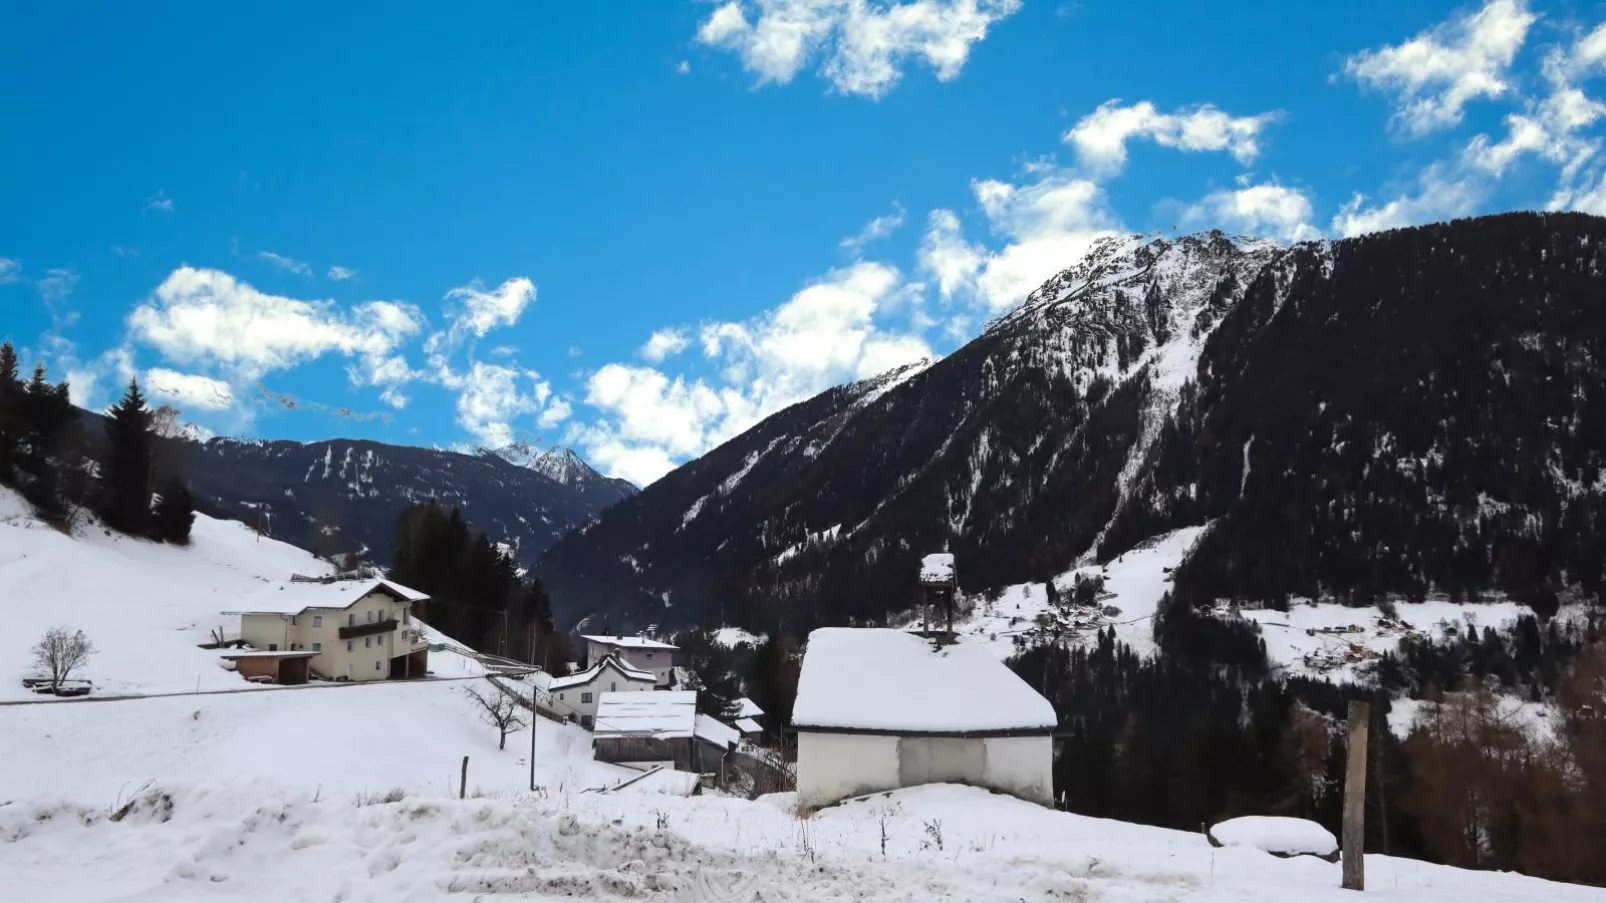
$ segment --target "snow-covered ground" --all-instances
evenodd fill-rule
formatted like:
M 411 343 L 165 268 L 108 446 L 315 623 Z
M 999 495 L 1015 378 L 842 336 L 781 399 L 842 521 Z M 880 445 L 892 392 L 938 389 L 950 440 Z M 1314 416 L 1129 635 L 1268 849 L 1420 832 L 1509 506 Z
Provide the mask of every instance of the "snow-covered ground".
M 1251 848 L 1213 849 L 1203 836 L 1063 814 L 976 789 L 942 785 L 906 790 L 796 818 L 785 795 L 752 802 L 732 799 L 557 793 L 535 798 L 515 793 L 460 801 L 440 795 L 409 795 L 393 802 L 314 795 L 311 789 L 240 783 L 152 788 L 119 822 L 110 822 L 106 804 L 40 799 L 0 806 L 0 880 L 14 901 L 160 903 L 290 900 L 385 901 L 624 899 L 725 903 L 757 901 L 1021 901 L 1352 901 L 1355 893 L 1340 889 L 1340 866 L 1309 858 L 1283 860 Z M 1499 873 L 1479 873 L 1372 855 L 1367 861 L 1368 899 L 1387 901 L 1603 901 L 1606 892 Z
M 1100 615 L 1096 626 L 1089 626 L 1084 633 L 1091 639 L 1095 630 L 1114 625 L 1118 638 L 1140 654 L 1153 652 L 1152 619 L 1162 596 L 1170 589 L 1171 571 L 1184 558 L 1205 528 L 1191 527 L 1165 534 L 1102 566 L 1094 565 L 1071 569 L 1053 581 L 1060 594 L 1069 595 L 1078 577 L 1104 577 L 1105 593 L 1098 604 L 1120 610 L 1113 615 Z M 995 602 L 975 598 L 972 613 L 956 626 L 956 630 L 988 646 L 994 653 L 1004 658 L 1016 653 L 1016 639 L 1032 628 L 1035 619 L 1050 608 L 1044 583 L 1028 583 L 1007 587 Z

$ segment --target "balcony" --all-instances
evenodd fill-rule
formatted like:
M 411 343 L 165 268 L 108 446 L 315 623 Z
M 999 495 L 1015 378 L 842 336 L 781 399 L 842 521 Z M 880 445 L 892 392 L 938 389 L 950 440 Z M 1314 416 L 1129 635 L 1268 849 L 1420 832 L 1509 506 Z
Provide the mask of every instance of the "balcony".
M 340 627 L 338 633 L 339 639 L 350 639 L 394 631 L 399 625 L 398 619 L 388 618 L 380 621 Z

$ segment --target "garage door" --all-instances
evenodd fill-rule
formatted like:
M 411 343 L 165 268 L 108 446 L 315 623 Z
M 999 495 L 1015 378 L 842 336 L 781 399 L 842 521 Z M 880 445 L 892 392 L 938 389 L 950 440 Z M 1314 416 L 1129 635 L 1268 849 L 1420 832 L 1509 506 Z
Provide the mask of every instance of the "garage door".
M 935 783 L 955 782 L 981 784 L 985 765 L 985 742 L 979 739 L 936 737 L 904 737 L 899 742 L 899 777 L 901 786 Z

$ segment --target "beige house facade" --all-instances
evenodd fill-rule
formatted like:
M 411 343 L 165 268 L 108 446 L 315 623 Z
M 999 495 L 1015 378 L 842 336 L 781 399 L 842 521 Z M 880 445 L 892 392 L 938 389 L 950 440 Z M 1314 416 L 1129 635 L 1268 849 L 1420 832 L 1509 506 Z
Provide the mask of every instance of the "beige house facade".
M 288 582 L 249 597 L 241 609 L 224 613 L 240 615 L 240 639 L 258 651 L 314 652 L 308 663 L 312 675 L 331 680 L 364 681 L 426 676 L 429 644 L 411 613 L 412 605 L 428 600 L 427 595 L 387 580 L 345 581 Z

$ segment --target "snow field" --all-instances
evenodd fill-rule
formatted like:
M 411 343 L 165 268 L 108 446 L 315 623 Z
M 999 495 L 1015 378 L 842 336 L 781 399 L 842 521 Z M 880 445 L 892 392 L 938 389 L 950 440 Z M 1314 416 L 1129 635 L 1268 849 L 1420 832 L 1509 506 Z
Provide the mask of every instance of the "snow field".
M 868 901 L 1143 901 L 1354 900 L 1339 887 L 1339 866 L 1308 858 L 1284 860 L 1250 848 L 1212 849 L 1202 835 L 1147 828 L 1058 813 L 968 787 L 932 786 L 872 797 L 799 819 L 790 811 L 788 794 L 752 802 L 725 798 L 647 798 L 622 794 L 499 795 L 462 801 L 436 796 L 350 800 L 254 784 L 166 786 L 145 791 L 120 822 L 110 821 L 107 807 L 52 800 L 0 805 L 0 874 L 16 903 L 56 903 L 298 900 L 383 901 L 618 899 L 715 902 L 849 900 Z M 1606 900 L 1606 891 L 1560 885 L 1508 874 L 1477 873 L 1376 856 L 1368 858 L 1368 898 L 1389 901 Z

